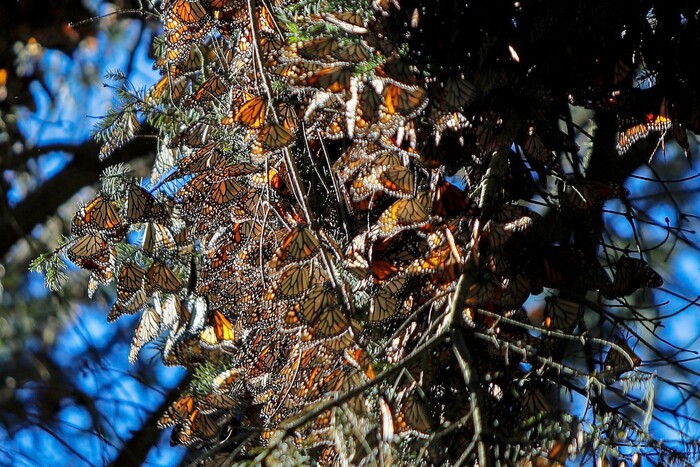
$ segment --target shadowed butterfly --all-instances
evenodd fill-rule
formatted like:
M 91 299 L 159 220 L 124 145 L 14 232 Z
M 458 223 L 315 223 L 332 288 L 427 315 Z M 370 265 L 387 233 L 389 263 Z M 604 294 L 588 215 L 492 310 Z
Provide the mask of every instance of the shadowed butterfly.
M 660 275 L 649 266 L 644 260 L 630 257 L 625 255 L 620 258 L 617 263 L 615 277 L 612 285 L 604 290 L 604 296 L 610 299 L 622 297 L 629 295 L 641 288 L 655 288 L 663 286 L 663 280 Z

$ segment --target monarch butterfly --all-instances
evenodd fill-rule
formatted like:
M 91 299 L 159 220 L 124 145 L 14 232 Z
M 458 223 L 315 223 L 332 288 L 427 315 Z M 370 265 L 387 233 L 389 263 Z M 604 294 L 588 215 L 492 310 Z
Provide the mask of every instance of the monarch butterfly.
M 218 238 L 216 242 L 212 241 L 212 246 L 207 249 L 204 264 L 207 270 L 215 271 L 228 264 L 230 256 L 237 251 L 241 243 L 242 238 L 236 236 L 236 231 L 232 232 L 228 232 L 228 235 Z
M 451 77 L 446 81 L 442 97 L 442 109 L 450 111 L 460 111 L 472 103 L 476 97 L 476 89 L 474 85 L 465 79 Z
M 323 369 L 319 366 L 315 365 L 303 373 L 300 383 L 293 394 L 295 398 L 307 403 L 318 401 L 324 392 Z M 310 368 L 306 364 L 303 369 Z
M 492 122 L 487 120 L 478 124 L 475 129 L 476 140 L 479 148 L 483 153 L 488 154 L 492 153 L 496 148 L 498 131 L 497 130 L 500 125 L 500 122 Z
M 293 106 L 287 102 L 281 101 L 276 106 L 277 114 L 280 124 L 285 128 L 291 131 L 295 129 L 298 125 L 298 120 L 296 112 Z
M 132 293 L 142 288 L 145 276 L 145 271 L 136 264 L 132 262 L 124 262 L 117 279 L 117 287 L 118 291 L 122 292 Z
M 172 143 L 174 146 L 185 144 L 188 146 L 195 148 L 204 146 L 209 140 L 209 133 L 215 127 L 204 121 L 199 121 L 192 124 L 179 134 L 173 138 Z
M 215 394 L 229 394 L 236 393 L 242 390 L 244 386 L 244 382 L 245 370 L 242 368 L 230 368 L 220 373 L 212 379 L 212 389 Z
M 165 413 L 161 416 L 156 425 L 161 429 L 163 429 L 189 419 L 196 409 L 196 401 L 194 396 L 189 393 L 185 393 L 166 409 Z
M 538 214 L 523 206 L 508 204 L 510 205 L 503 206 L 485 226 L 482 232 L 482 239 L 486 238 L 490 247 L 494 249 L 504 246 L 514 235 L 524 233 L 530 230 L 541 218 Z
M 140 289 L 133 292 L 117 291 L 117 299 L 110 311 L 107 318 L 108 322 L 113 322 L 117 319 L 126 314 L 130 315 L 135 313 L 142 309 L 146 306 L 146 300 L 147 298 L 144 290 Z
M 204 146 L 179 160 L 176 169 L 173 173 L 166 177 L 165 182 L 167 182 L 190 175 L 197 174 L 213 169 L 218 169 L 222 168 L 225 161 L 222 151 L 217 147 L 216 143 L 209 143 Z
M 604 371 L 609 372 L 613 375 L 615 380 L 622 374 L 638 367 L 642 362 L 641 358 L 634 352 L 627 341 L 623 338 L 618 336 L 612 341 L 622 349 L 622 353 L 619 349 L 612 347 L 609 349 L 604 362 Z
M 537 389 L 531 388 L 532 389 L 525 390 L 520 399 L 521 410 L 524 417 L 531 416 L 536 416 L 545 413 L 549 413 L 552 409 L 550 404 L 547 399 L 541 391 Z
M 344 312 L 338 304 L 334 290 L 326 284 L 322 284 L 311 289 L 304 298 L 301 307 L 299 315 L 302 321 L 310 327 L 313 334 L 319 338 L 324 338 L 337 336 L 347 329 L 350 323 L 350 319 Z
M 196 364 L 200 364 L 206 361 L 211 361 L 214 356 L 213 352 L 202 347 L 199 340 L 196 335 L 188 336 L 184 330 L 177 335 L 171 334 L 166 341 L 165 347 L 162 352 L 162 361 L 164 365 L 169 366 L 177 365 L 190 367 Z
M 294 83 L 296 82 L 306 75 L 306 71 L 300 64 L 291 62 L 293 63 L 286 63 L 278 66 L 273 69 L 273 73 L 279 77 L 282 81 Z
M 354 119 L 354 128 L 358 135 L 365 135 L 372 131 L 373 126 L 379 122 L 379 113 L 382 102 L 382 98 L 376 91 L 372 85 L 361 85 L 358 92 L 357 103 L 354 114 L 350 113 L 347 117 L 349 119 Z M 348 105 L 347 112 L 352 111 Z
M 157 221 L 164 222 L 167 217 L 165 206 L 158 201 L 150 192 L 140 186 L 136 183 L 131 183 L 127 193 L 125 218 L 129 223 L 152 221 Z
M 247 100 L 240 108 L 233 118 L 233 122 L 239 122 L 251 128 L 260 128 L 265 122 L 266 114 L 268 102 L 266 96 L 248 96 Z
M 252 164 L 246 163 L 240 163 L 236 164 L 229 165 L 221 169 L 216 171 L 217 178 L 223 178 L 236 177 L 253 174 L 261 169 L 257 166 Z
M 272 339 L 262 331 L 256 335 L 249 343 L 252 357 L 250 362 L 248 362 L 247 373 L 247 382 L 250 386 L 252 379 L 261 375 L 268 373 L 277 367 L 283 358 L 282 349 L 286 349 L 286 344 L 283 339 Z
M 358 202 L 366 199 L 375 194 L 380 185 L 377 179 L 377 174 L 372 170 L 372 166 L 368 166 L 358 174 L 352 182 L 350 186 L 349 193 L 353 202 L 357 203 Z
M 164 263 L 160 260 L 156 260 L 147 272 L 146 277 L 149 290 L 158 290 L 167 293 L 176 293 L 181 290 L 184 285 L 183 281 Z
M 620 132 L 616 149 L 620 155 L 624 154 L 637 142 L 645 138 L 652 132 L 664 132 L 672 127 L 672 122 L 665 114 L 657 115 L 649 114 L 647 117 L 647 122 L 635 125 Z
M 111 263 L 113 259 L 114 253 L 109 245 L 103 236 L 99 234 L 87 234 L 76 239 L 68 249 L 67 254 L 69 260 L 81 268 L 87 270 L 103 275 L 105 280 L 111 278 Z
M 192 2 L 185 0 L 176 0 L 163 3 L 164 16 L 163 23 L 166 41 L 166 57 L 172 63 L 176 64 L 186 60 L 190 52 L 191 44 L 199 40 L 211 31 L 212 26 L 205 8 L 197 1 Z
M 338 353 L 346 351 L 355 341 L 356 332 L 360 332 L 361 326 L 356 320 L 351 320 L 351 325 L 343 332 L 337 336 L 324 340 L 322 343 L 322 348 L 331 353 Z
M 218 310 L 211 310 L 208 315 L 208 324 L 200 333 L 199 337 L 203 346 L 209 348 L 235 347 L 237 341 L 237 337 L 234 330 L 234 326 L 229 319 L 224 316 L 222 312 Z
M 535 131 L 534 127 L 530 126 L 522 142 L 521 147 L 526 158 L 531 162 L 542 164 L 548 164 L 554 160 L 554 153 L 547 148 Z
M 222 35 L 229 36 L 233 34 L 238 30 L 243 28 L 249 24 L 248 11 L 245 4 L 236 0 L 229 0 L 226 5 L 217 6 L 222 2 L 218 0 L 211 3 L 213 10 L 212 15 L 217 24 L 217 28 Z
M 408 64 L 404 60 L 393 58 L 386 61 L 383 66 L 376 70 L 377 75 L 381 77 L 386 81 L 405 87 L 413 87 L 418 83 L 415 75 Z
M 393 418 L 393 432 L 399 435 L 410 436 L 418 438 L 427 438 L 432 429 L 432 422 L 422 402 L 418 399 L 414 383 L 412 386 L 401 391 L 397 398 Z
M 168 251 L 172 251 L 176 246 L 175 240 L 172 234 L 168 228 L 156 222 L 150 222 L 146 224 L 143 236 L 142 243 L 142 249 L 147 253 L 152 255 L 163 250 Z
M 372 298 L 370 305 L 370 309 L 367 320 L 371 323 L 381 323 L 393 318 L 402 310 L 405 302 L 400 296 L 405 288 L 407 280 L 406 276 L 400 276 L 384 284 Z
M 307 60 L 313 61 L 316 60 L 322 60 L 331 58 L 331 54 L 339 48 L 339 44 L 336 38 L 326 38 L 322 37 L 322 38 L 313 39 L 308 41 L 298 42 L 293 44 L 294 48 L 301 57 Z
M 136 360 L 140 351 L 146 343 L 150 342 L 157 338 L 160 333 L 160 317 L 153 307 L 147 307 L 142 314 L 137 325 L 130 349 L 128 359 L 131 364 L 135 363 Z
M 77 212 L 72 221 L 71 230 L 72 235 L 82 235 L 85 233 L 94 233 L 99 232 L 103 234 L 106 238 L 119 240 L 126 232 L 126 228 L 115 202 L 109 199 L 105 195 L 100 194 Z
M 392 196 L 400 198 L 408 197 L 414 194 L 415 186 L 415 178 L 412 171 L 408 167 L 402 166 L 392 166 L 382 172 L 378 179 L 378 181 L 383 191 Z
M 526 275 L 521 273 L 517 273 L 501 280 L 501 288 L 502 290 L 497 300 L 494 300 L 494 303 L 506 309 L 519 307 L 527 298 L 530 293 L 530 278 Z M 458 274 L 455 273 L 452 277 L 453 281 L 458 278 Z
M 243 185 L 233 178 L 226 178 L 226 179 L 215 181 L 210 187 L 208 195 L 209 199 L 217 205 L 223 205 L 228 204 L 236 200 L 243 191 L 244 189 Z
M 608 286 L 610 281 L 608 276 L 601 264 L 594 258 L 590 258 L 580 250 L 564 246 L 550 246 L 545 249 L 538 249 L 532 252 L 538 256 L 529 262 L 531 285 L 531 291 L 537 294 L 541 287 L 560 288 L 565 285 L 575 283 L 590 290 L 602 289 Z
M 463 214 L 469 206 L 465 198 L 465 193 L 454 185 L 446 180 L 440 180 L 437 184 L 435 190 L 432 213 L 443 218 L 448 218 L 457 215 Z
M 104 263 L 108 261 L 109 257 L 108 244 L 104 237 L 99 233 L 83 235 L 76 239 L 68 249 L 67 255 L 70 260 L 81 267 L 85 264 L 98 263 Z
M 379 259 L 387 260 L 400 267 L 406 266 L 415 260 L 415 259 L 424 255 L 430 250 L 426 239 L 417 232 L 413 230 L 404 230 L 394 237 L 386 238 L 382 238 L 375 242 L 372 249 L 373 250 L 372 261 Z
M 205 171 L 200 173 L 195 174 L 195 176 L 191 178 L 176 192 L 175 197 L 176 200 L 180 200 L 184 204 L 191 201 L 201 201 L 206 195 L 213 182 L 213 177 L 211 171 Z
M 240 414 L 246 406 L 246 401 L 241 395 L 234 395 L 211 393 L 200 399 L 198 406 L 202 414 L 207 415 L 217 414 L 217 412 L 226 411 L 230 414 Z
M 572 331 L 576 327 L 583 315 L 583 308 L 581 304 L 556 296 L 549 296 L 544 300 L 546 301 L 544 315 L 544 320 L 543 325 L 547 328 L 551 328 L 568 332 Z
M 277 269 L 284 265 L 291 263 L 306 261 L 312 258 L 320 247 L 320 243 L 315 234 L 309 229 L 303 225 L 299 225 L 292 229 L 290 233 L 285 238 L 269 264 L 271 268 Z
M 418 86 L 406 88 L 393 83 L 387 83 L 382 90 L 383 103 L 380 107 L 380 121 L 387 124 L 397 114 L 406 118 L 412 118 L 418 115 L 428 105 L 427 92 L 424 88 Z
M 385 191 L 385 184 L 381 180 L 383 173 L 389 169 L 396 167 L 403 167 L 401 159 L 397 154 L 386 152 L 379 155 L 375 158 L 367 163 L 353 181 L 350 188 L 350 193 L 354 202 L 365 199 L 377 191 Z M 411 182 L 404 179 L 403 182 Z M 400 196 L 404 198 L 409 196 Z
M 195 409 L 189 417 L 180 424 L 176 425 L 171 436 L 171 445 L 180 444 L 184 446 L 190 446 L 202 441 L 207 442 L 214 440 L 219 432 L 219 428 L 214 417 L 210 415 L 203 414 L 199 409 Z
M 292 264 L 283 270 L 263 298 L 268 301 L 293 299 L 299 297 L 308 289 L 311 284 L 311 272 L 309 268 L 301 265 Z
M 501 282 L 497 277 L 490 275 L 484 275 L 480 280 L 470 286 L 468 292 L 466 303 L 467 305 L 474 306 L 478 304 L 489 304 L 499 299 L 502 293 L 502 286 Z M 473 321 L 470 317 L 468 321 Z
M 617 263 L 615 277 L 612 286 L 605 289 L 603 295 L 607 298 L 612 299 L 629 295 L 641 288 L 654 288 L 663 286 L 663 280 L 660 275 L 649 266 L 644 260 L 630 257 L 625 255 L 620 258 Z
M 305 86 L 322 89 L 334 93 L 340 93 L 349 90 L 351 78 L 353 74 L 353 68 L 343 65 L 338 65 L 313 70 L 301 77 L 295 80 L 295 84 Z
M 412 229 L 423 226 L 429 223 L 431 219 L 430 213 L 432 209 L 432 198 L 431 193 L 423 191 L 418 193 L 414 198 L 397 200 L 382 213 L 377 221 L 380 236 L 385 237 L 390 237 L 405 229 Z
M 207 79 L 197 90 L 191 103 L 201 105 L 221 97 L 229 92 L 229 84 L 221 78 L 220 74 L 215 74 Z
M 183 22 L 190 23 L 196 23 L 200 22 L 208 17 L 207 12 L 203 5 L 201 5 L 199 1 L 185 0 L 176 0 L 173 2 L 166 2 L 162 8 L 167 11 Z
M 432 274 L 439 271 L 443 271 L 454 268 L 460 270 L 462 260 L 461 255 L 455 258 L 455 253 L 450 245 L 446 243 L 445 244 L 430 251 L 425 257 L 416 259 L 407 267 L 406 272 L 413 275 Z M 458 275 L 458 271 L 454 272 Z
M 591 181 L 580 181 L 566 184 L 561 200 L 562 206 L 572 208 L 580 212 L 589 212 L 602 206 L 605 201 L 616 198 L 625 198 L 629 193 L 627 189 L 620 185 L 612 182 L 606 183 Z
M 284 148 L 292 144 L 294 140 L 294 134 L 284 126 L 276 123 L 272 123 L 263 127 L 258 133 L 256 138 L 251 147 L 251 154 L 259 157 L 263 155 L 267 152 L 274 151 Z
M 249 177 L 250 185 L 256 188 L 266 188 L 268 187 L 279 194 L 283 195 L 287 195 L 291 194 L 288 189 L 283 179 L 284 173 L 270 166 L 267 173 L 261 172 L 253 174 Z M 284 165 L 280 168 L 284 171 Z
M 160 102 L 169 100 L 175 103 L 179 102 L 181 97 L 185 94 L 189 84 L 188 80 L 183 77 L 175 76 L 171 73 L 168 75 L 164 76 L 147 91 L 145 98 L 148 102 L 152 99 Z
M 340 11 L 336 12 L 321 13 L 320 17 L 329 22 L 339 27 L 347 32 L 358 34 L 365 34 L 367 31 L 363 31 L 367 24 L 363 16 L 359 13 L 347 11 Z
M 344 62 L 359 63 L 367 61 L 371 58 L 371 51 L 363 41 L 357 41 L 342 46 L 331 52 L 331 56 L 339 60 Z

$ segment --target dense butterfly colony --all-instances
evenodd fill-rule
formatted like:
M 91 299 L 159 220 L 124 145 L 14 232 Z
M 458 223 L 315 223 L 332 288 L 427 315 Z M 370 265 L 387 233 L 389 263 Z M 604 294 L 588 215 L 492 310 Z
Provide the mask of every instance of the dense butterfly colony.
M 91 273 L 91 285 L 116 282 L 117 295 L 108 320 L 140 312 L 129 359 L 134 362 L 145 343 L 158 342 L 166 364 L 186 366 L 195 377 L 159 423 L 173 428 L 172 443 L 214 449 L 204 465 L 264 453 L 286 442 L 323 464 L 370 462 L 484 463 L 490 457 L 506 462 L 536 458 L 553 465 L 590 448 L 591 430 L 566 411 L 565 381 L 587 375 L 609 384 L 642 363 L 623 333 L 596 341 L 591 373 L 565 363 L 570 340 L 581 339 L 585 303 L 620 299 L 640 289 L 662 286 L 661 277 L 635 251 L 603 255 L 585 228 L 609 199 L 627 199 L 626 189 L 613 182 L 587 180 L 571 136 L 560 130 L 556 101 L 547 90 L 527 82 L 533 105 L 510 108 L 509 71 L 521 66 L 517 49 L 489 41 L 487 32 L 463 32 L 442 40 L 439 17 L 466 21 L 466 12 L 419 1 L 165 0 L 162 5 L 161 80 L 143 96 L 142 111 L 178 117 L 160 122 L 162 144 L 149 185 L 130 180 L 100 193 L 74 216 L 66 252 L 70 260 Z M 685 129 L 674 122 L 666 99 L 656 99 L 655 110 L 637 112 L 624 101 L 633 70 L 622 61 L 593 72 L 586 86 L 610 87 L 608 94 L 568 88 L 570 104 L 617 113 L 619 129 L 618 158 L 644 137 L 670 131 L 687 148 Z M 596 428 L 601 432 L 639 429 L 632 419 L 619 416 Z M 544 311 L 536 315 L 522 307 L 529 297 L 544 293 Z M 460 57 L 453 41 L 473 40 Z M 507 4 L 517 16 L 519 4 Z

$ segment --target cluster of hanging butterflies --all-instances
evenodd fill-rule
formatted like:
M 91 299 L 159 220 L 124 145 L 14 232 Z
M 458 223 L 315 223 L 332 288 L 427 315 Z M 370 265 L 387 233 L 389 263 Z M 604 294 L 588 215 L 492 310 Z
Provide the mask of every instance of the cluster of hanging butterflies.
M 293 16 L 293 28 L 278 15 L 280 7 L 296 2 L 228 0 L 165 0 L 163 4 L 162 79 L 145 94 L 148 102 L 189 112 L 163 136 L 167 144 L 157 157 L 151 191 L 132 181 L 110 195 L 101 194 L 75 214 L 67 257 L 92 273 L 95 283 L 117 282 L 117 298 L 108 319 L 141 312 L 130 355 L 132 362 L 147 342 L 161 342 L 164 363 L 185 366 L 206 383 L 188 388 L 159 421 L 162 427 L 173 426 L 172 442 L 187 445 L 212 445 L 246 429 L 258 434 L 250 443 L 264 446 L 281 426 L 313 407 L 374 379 L 376 366 L 399 363 L 428 338 L 435 322 L 451 308 L 458 280 L 469 264 L 476 264 L 476 278 L 467 291 L 462 317 L 466 335 L 488 338 L 487 344 L 472 343 L 479 373 L 495 375 L 486 402 L 496 413 L 516 413 L 520 421 L 539 414 L 557 413 L 544 395 L 553 383 L 518 366 L 530 358 L 555 356 L 560 341 L 551 335 L 575 332 L 585 311 L 575 297 L 551 296 L 539 321 L 523 311 L 523 304 L 533 293 L 573 288 L 581 295 L 594 290 L 613 300 L 642 288 L 661 286 L 661 278 L 642 259 L 620 258 L 612 282 L 597 257 L 567 244 L 554 245 L 540 230 L 541 215 L 526 206 L 513 186 L 533 185 L 557 211 L 582 218 L 597 212 L 606 200 L 626 197 L 626 189 L 614 184 L 572 179 L 560 166 L 557 151 L 568 150 L 535 112 L 517 133 L 507 162 L 513 182 L 497 188 L 496 206 L 484 206 L 483 179 L 506 126 L 502 115 L 478 110 L 479 99 L 488 93 L 487 80 L 477 81 L 477 73 L 456 73 L 444 79 L 431 79 L 405 56 L 386 30 L 400 14 L 397 1 L 373 1 L 374 15 L 334 10 Z M 460 423 L 447 439 L 459 445 L 473 436 L 472 428 L 460 422 L 473 409 L 465 397 L 459 404 L 445 398 L 465 388 L 461 372 L 440 370 L 459 367 L 455 356 L 439 347 L 428 355 L 436 361 L 408 366 L 393 386 L 370 400 L 362 392 L 347 402 L 367 420 L 380 414 L 380 439 L 426 439 L 434 427 Z M 323 448 L 321 457 L 331 463 L 339 455 L 333 434 L 342 412 L 332 406 L 295 432 L 294 443 L 308 449 Z M 612 349 L 604 365 L 624 372 L 641 363 L 619 364 Z M 641 131 L 630 128 L 621 133 L 621 153 Z M 665 120 L 643 122 L 646 132 L 666 130 Z M 543 189 L 551 179 L 561 181 L 558 192 Z M 530 355 L 509 353 L 509 345 L 529 349 Z M 447 167 L 463 169 L 463 176 L 449 177 Z M 515 395 L 508 388 L 519 384 L 522 390 Z

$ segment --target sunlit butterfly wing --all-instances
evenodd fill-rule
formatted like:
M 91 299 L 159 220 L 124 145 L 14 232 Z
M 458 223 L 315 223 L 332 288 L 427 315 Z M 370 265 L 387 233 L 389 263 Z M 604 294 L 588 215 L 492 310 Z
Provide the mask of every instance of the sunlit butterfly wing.
M 232 121 L 241 123 L 251 128 L 259 128 L 265 123 L 267 110 L 267 98 L 263 96 L 255 96 L 249 98 L 240 108 L 234 117 Z
M 281 245 L 270 262 L 270 267 L 277 268 L 289 263 L 307 261 L 314 257 L 320 246 L 320 242 L 314 233 L 306 227 L 301 225 L 294 228 L 284 239 Z
M 157 338 L 160 333 L 160 317 L 153 307 L 149 307 L 144 310 L 137 326 L 131 345 L 128 358 L 129 362 L 133 364 L 136 360 L 140 351 L 146 343 L 150 342 Z
M 168 293 L 176 293 L 180 291 L 184 285 L 183 281 L 163 262 L 156 260 L 149 269 L 146 276 L 148 287 L 151 290 L 157 290 Z
M 430 213 L 432 209 L 432 197 L 430 193 L 426 192 L 419 192 L 414 198 L 406 199 L 400 199 L 395 202 L 381 214 L 377 222 L 379 229 L 380 236 L 391 236 L 396 234 L 402 230 L 420 227 L 430 222 L 431 218 Z

